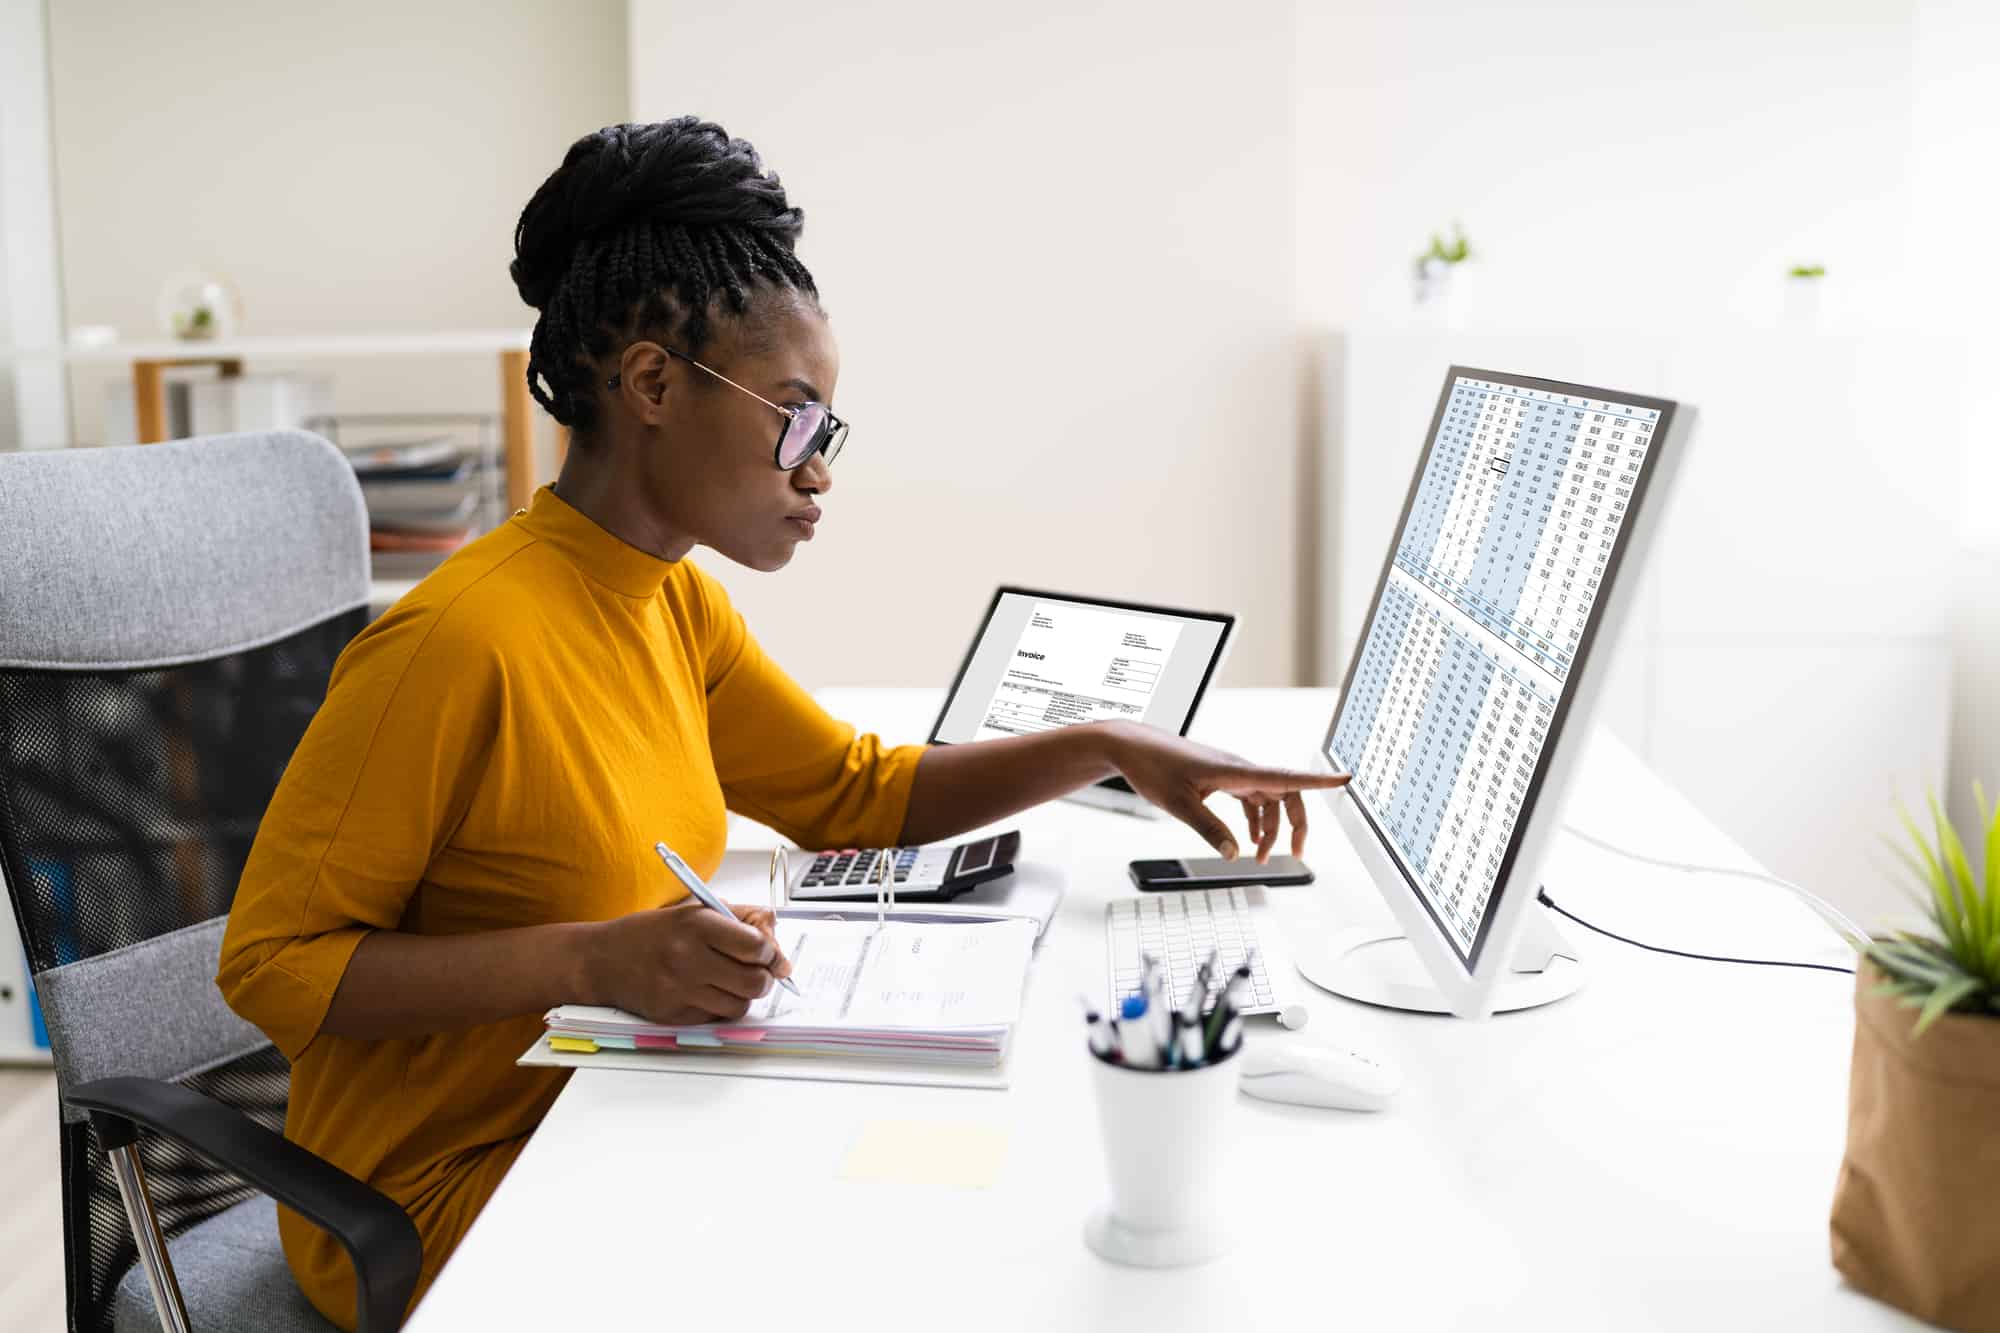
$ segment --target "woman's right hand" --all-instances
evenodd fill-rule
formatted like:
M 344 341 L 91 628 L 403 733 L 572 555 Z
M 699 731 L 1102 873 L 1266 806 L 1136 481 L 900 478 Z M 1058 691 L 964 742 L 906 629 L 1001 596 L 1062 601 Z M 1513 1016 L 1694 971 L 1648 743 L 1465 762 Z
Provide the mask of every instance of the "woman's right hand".
M 657 1024 L 695 1024 L 743 1018 L 751 1003 L 791 970 L 768 930 L 706 908 L 691 897 L 669 906 L 637 912 L 591 925 L 585 936 L 583 971 L 589 1002 L 621 1008 Z

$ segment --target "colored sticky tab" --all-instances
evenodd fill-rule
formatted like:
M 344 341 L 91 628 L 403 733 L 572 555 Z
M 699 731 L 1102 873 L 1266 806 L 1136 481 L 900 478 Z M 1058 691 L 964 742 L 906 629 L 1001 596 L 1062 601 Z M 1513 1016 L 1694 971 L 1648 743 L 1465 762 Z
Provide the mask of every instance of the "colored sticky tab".
M 636 1050 L 634 1037 L 628 1036 L 609 1036 L 600 1034 L 592 1039 L 600 1049 Z
M 720 1047 L 723 1043 L 720 1037 L 707 1033 L 683 1032 L 675 1035 L 679 1045 L 686 1046 Z
M 847 1154 L 838 1174 L 844 1180 L 981 1189 L 990 1187 L 998 1180 L 1009 1140 L 1007 1130 L 987 1125 L 897 1120 L 868 1121 Z
M 717 1028 L 715 1035 L 723 1041 L 738 1042 L 762 1042 L 768 1030 L 760 1027 L 730 1027 L 728 1028 Z
M 675 1049 L 679 1044 L 674 1036 L 670 1034 L 655 1035 L 641 1033 L 633 1037 L 635 1049 Z
M 556 1036 L 551 1036 L 548 1041 L 549 1047 L 552 1051 L 571 1053 L 593 1054 L 598 1051 L 598 1044 L 591 1039 Z

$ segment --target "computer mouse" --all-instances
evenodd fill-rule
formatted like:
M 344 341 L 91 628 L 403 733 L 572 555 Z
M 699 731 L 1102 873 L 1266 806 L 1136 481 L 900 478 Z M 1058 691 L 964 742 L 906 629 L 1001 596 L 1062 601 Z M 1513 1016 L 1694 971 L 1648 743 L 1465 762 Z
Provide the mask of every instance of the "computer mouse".
M 1298 1042 L 1259 1042 L 1245 1048 L 1238 1083 L 1243 1092 L 1259 1099 L 1319 1107 L 1355 1110 L 1380 1110 L 1393 1098 L 1403 1082 L 1399 1071 L 1380 1060 L 1349 1049 Z

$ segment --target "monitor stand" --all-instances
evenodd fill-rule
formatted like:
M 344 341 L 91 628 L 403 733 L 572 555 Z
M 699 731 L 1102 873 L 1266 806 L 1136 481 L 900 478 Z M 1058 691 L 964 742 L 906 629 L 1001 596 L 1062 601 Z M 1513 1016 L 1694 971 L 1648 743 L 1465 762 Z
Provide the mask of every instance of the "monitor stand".
M 1394 925 L 1340 929 L 1313 941 L 1297 941 L 1292 946 L 1298 970 L 1316 986 L 1343 997 L 1388 1008 L 1431 1013 L 1452 1013 L 1442 993 L 1435 988 L 1419 956 Z M 1535 904 L 1524 924 L 1509 973 L 1495 988 L 1492 1013 L 1539 1007 L 1565 997 L 1582 987 L 1586 973 L 1574 949 L 1567 944 L 1544 909 Z

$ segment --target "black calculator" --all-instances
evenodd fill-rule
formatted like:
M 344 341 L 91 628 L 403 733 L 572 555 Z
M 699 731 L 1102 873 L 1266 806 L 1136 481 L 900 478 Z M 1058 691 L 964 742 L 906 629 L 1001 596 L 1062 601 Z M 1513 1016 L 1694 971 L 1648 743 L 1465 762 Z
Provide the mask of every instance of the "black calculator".
M 952 846 L 822 851 L 791 873 L 790 900 L 800 902 L 875 900 L 882 858 L 888 858 L 897 902 L 947 902 L 978 885 L 1013 872 L 1021 838 L 1017 830 Z

